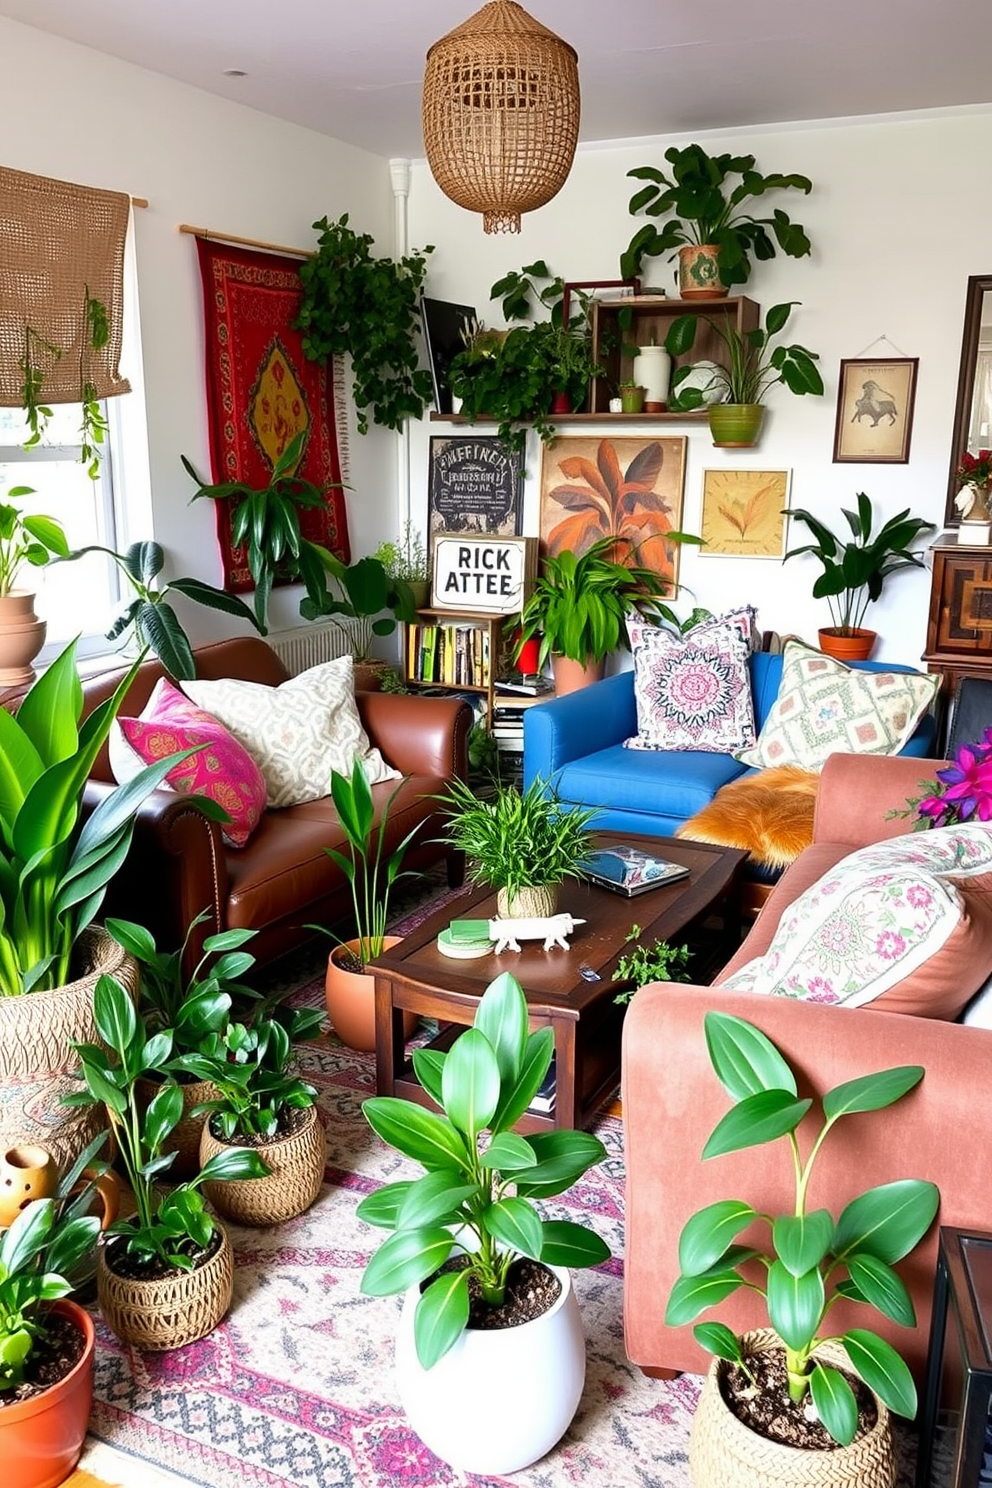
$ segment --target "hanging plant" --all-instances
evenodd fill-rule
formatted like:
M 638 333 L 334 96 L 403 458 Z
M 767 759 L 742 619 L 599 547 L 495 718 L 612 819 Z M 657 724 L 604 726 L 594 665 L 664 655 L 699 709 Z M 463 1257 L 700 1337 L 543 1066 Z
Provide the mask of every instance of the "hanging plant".
M 372 256 L 373 238 L 349 228 L 347 212 L 331 224 L 325 216 L 313 225 L 320 233 L 317 252 L 299 267 L 304 295 L 295 327 L 303 332 L 302 347 L 311 361 L 350 353 L 359 432 L 368 433 L 370 407 L 374 423 L 398 431 L 407 417 L 420 418 L 433 395 L 430 374 L 418 366 L 417 334 L 420 327 L 420 297 L 426 274 L 426 256 L 434 250 L 429 246 L 397 260 Z
M 85 362 L 88 351 L 99 351 L 108 344 L 110 337 L 110 324 L 106 305 L 90 295 L 88 286 L 84 286 L 84 313 L 88 335 L 80 346 L 80 399 L 82 411 L 80 430 L 80 461 L 86 466 L 89 477 L 94 480 L 99 476 L 99 449 L 103 445 L 109 426 L 100 402 L 95 385 L 85 376 Z
M 29 325 L 24 326 L 24 353 L 18 363 L 22 378 L 21 397 L 30 434 L 23 447 L 27 449 L 33 448 L 40 443 L 52 414 L 52 407 L 42 404 L 44 371 L 35 363 L 35 348 L 45 351 L 56 360 L 61 359 L 61 349 L 46 341 Z

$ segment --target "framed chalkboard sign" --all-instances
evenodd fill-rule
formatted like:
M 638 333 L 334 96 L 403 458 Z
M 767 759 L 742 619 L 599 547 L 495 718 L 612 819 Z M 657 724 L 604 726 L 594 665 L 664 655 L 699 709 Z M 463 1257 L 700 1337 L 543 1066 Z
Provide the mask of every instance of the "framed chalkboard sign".
M 497 436 L 433 436 L 430 440 L 429 499 L 429 536 L 432 550 L 438 533 L 505 537 L 520 535 L 522 520 L 523 465 L 521 452 L 507 449 Z

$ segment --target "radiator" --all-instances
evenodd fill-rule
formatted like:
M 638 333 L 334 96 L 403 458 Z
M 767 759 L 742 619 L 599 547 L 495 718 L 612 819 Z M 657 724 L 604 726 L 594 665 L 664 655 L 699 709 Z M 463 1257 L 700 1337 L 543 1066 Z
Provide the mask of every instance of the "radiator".
M 269 634 L 266 639 L 291 674 L 295 676 L 310 668 L 348 653 L 352 648 L 348 622 L 341 625 L 330 623 L 305 625 Z

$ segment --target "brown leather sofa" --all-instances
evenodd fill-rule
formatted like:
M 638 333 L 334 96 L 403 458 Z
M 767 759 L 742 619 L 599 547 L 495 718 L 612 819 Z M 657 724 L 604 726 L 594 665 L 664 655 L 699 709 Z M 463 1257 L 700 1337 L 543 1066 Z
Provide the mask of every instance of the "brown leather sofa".
M 887 1336 L 922 1380 L 927 1345 L 939 1225 L 989 1229 L 988 1151 L 992 1150 L 992 1107 L 987 1096 L 992 1057 L 992 1030 L 867 1009 L 848 1010 L 785 998 L 722 991 L 718 979 L 712 988 L 658 983 L 638 991 L 625 1018 L 623 1054 L 623 1102 L 626 1178 L 625 1338 L 628 1357 L 650 1371 L 705 1371 L 710 1357 L 694 1343 L 691 1327 L 671 1328 L 664 1323 L 665 1306 L 678 1272 L 678 1236 L 691 1213 L 718 1199 L 739 1198 L 765 1213 L 790 1212 L 795 1198 L 789 1148 L 780 1141 L 702 1162 L 703 1142 L 732 1103 L 709 1065 L 702 1019 L 713 1008 L 755 1023 L 781 1049 L 799 1077 L 800 1095 L 820 1096 L 838 1083 L 885 1068 L 909 1064 L 925 1067 L 923 1082 L 889 1111 L 846 1117 L 833 1129 L 816 1161 L 810 1195 L 811 1207 L 827 1207 L 835 1217 L 844 1203 L 867 1188 L 904 1177 L 931 1179 L 942 1193 L 937 1220 L 917 1250 L 897 1266 L 913 1297 L 918 1325 L 912 1330 L 887 1322 L 865 1306 L 843 1301 L 829 1313 L 830 1332 L 861 1325 Z M 720 976 L 724 977 L 767 949 L 784 908 L 848 852 L 910 829 L 907 819 L 885 820 L 887 811 L 903 807 L 935 762 L 835 755 L 822 770 L 813 844 L 780 879 L 746 941 Z M 719 1319 L 736 1330 L 767 1324 L 761 1299 L 743 1289 L 700 1319 Z M 767 1245 L 767 1227 L 740 1235 L 738 1243 Z
M 186 963 L 194 964 L 205 936 L 226 928 L 251 928 L 258 932 L 250 947 L 261 964 L 291 949 L 315 933 L 302 928 L 308 922 L 330 925 L 346 920 L 352 907 L 347 881 L 323 848 L 347 846 L 330 797 L 267 813 L 245 847 L 235 850 L 224 845 L 219 826 L 205 817 L 191 796 L 155 791 L 139 811 L 130 855 L 109 889 L 103 912 L 131 918 L 147 926 L 164 951 L 180 946 L 193 917 L 206 908 L 210 916 L 192 935 Z M 448 859 L 450 881 L 460 881 L 462 861 L 435 840 L 441 824 L 433 797 L 454 776 L 465 777 L 472 710 L 462 699 L 358 691 L 359 712 L 370 739 L 405 777 L 389 815 L 385 846 L 388 853 L 418 821 L 423 823 L 404 861 L 407 868 L 421 870 Z M 276 686 L 289 675 L 274 651 L 261 639 L 245 636 L 196 649 L 197 675 L 206 679 L 235 678 Z M 122 713 L 133 717 L 143 708 L 163 671 L 156 660 L 143 663 L 126 697 Z M 87 714 L 114 691 L 124 672 L 118 668 L 84 680 L 84 710 Z M 86 793 L 91 808 L 113 785 L 106 746 L 96 761 Z M 394 780 L 372 787 L 378 812 L 398 783 Z M 18 693 L 5 695 L 4 706 L 16 705 Z

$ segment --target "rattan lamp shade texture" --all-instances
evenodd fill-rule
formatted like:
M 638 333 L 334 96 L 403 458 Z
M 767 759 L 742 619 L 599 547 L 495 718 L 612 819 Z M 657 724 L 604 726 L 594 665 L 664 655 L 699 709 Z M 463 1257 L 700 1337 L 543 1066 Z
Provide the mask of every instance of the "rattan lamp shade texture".
M 520 231 L 520 213 L 542 207 L 559 192 L 571 168 L 578 135 L 580 104 L 577 55 L 573 48 L 511 0 L 494 0 L 429 48 L 425 73 L 422 110 L 425 152 L 436 182 L 445 195 L 465 209 L 482 213 L 485 232 Z

